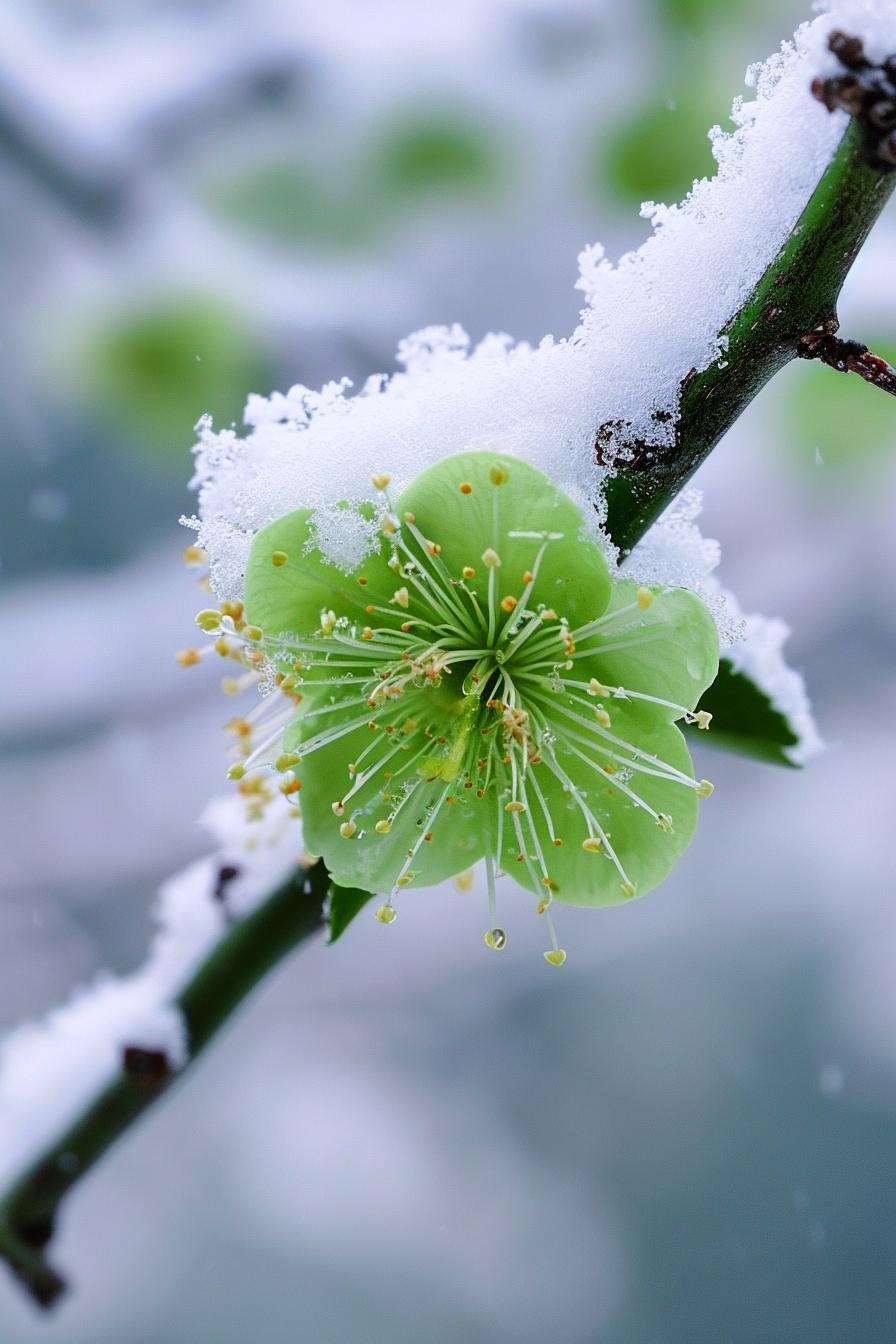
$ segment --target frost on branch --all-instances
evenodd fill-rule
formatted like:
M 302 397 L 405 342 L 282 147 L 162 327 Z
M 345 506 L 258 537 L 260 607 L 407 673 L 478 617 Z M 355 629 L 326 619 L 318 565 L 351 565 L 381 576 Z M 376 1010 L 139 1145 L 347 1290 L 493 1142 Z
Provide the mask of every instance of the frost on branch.
M 0 1049 L 0 1185 L 6 1185 L 74 1120 L 105 1085 L 125 1070 L 140 1086 L 155 1086 L 187 1063 L 191 1050 L 183 1019 L 173 1000 L 197 967 L 207 958 L 234 919 L 245 917 L 289 876 L 301 856 L 301 832 L 285 800 L 274 802 L 263 824 L 247 827 L 241 802 L 233 796 L 211 800 L 200 822 L 216 841 L 216 850 L 162 884 L 156 908 L 157 931 L 145 964 L 127 977 L 104 974 L 74 994 L 70 1002 L 39 1021 L 23 1023 L 6 1036 Z

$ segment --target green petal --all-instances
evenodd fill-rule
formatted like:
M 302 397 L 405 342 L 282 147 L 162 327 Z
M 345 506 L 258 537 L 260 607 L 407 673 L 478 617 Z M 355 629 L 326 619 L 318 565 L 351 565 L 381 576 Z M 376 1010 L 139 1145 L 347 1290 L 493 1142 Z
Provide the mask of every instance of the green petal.
M 593 648 L 593 656 L 577 658 L 568 676 L 585 681 L 593 677 L 607 686 L 619 686 L 666 700 L 690 710 L 696 706 L 706 688 L 716 679 L 719 663 L 718 635 L 714 620 L 703 602 L 694 593 L 682 588 L 666 589 L 651 586 L 652 602 L 644 611 L 637 606 L 638 584 L 631 580 L 615 580 L 607 613 L 634 606 L 635 610 L 606 625 L 595 640 L 582 640 L 577 647 L 580 652 Z M 680 717 L 680 711 L 640 701 L 639 706 L 651 705 L 648 714 L 669 723 Z
M 664 880 L 688 845 L 697 825 L 698 801 L 693 788 L 635 770 L 625 783 L 658 813 L 671 817 L 673 830 L 669 833 L 623 791 L 618 780 L 586 764 L 558 738 L 556 752 L 558 766 L 604 831 L 638 897 Z M 631 898 L 623 888 L 623 878 L 602 845 L 597 853 L 583 850 L 583 842 L 597 833 L 567 787 L 544 762 L 531 768 L 553 824 L 553 835 L 563 841 L 559 847 L 553 843 L 551 829 L 532 783 L 527 786 L 527 810 L 522 830 L 528 855 L 543 854 L 556 901 L 574 905 L 607 907 Z M 691 762 L 682 733 L 673 724 L 646 723 L 643 713 L 619 704 L 612 712 L 612 731 L 691 777 Z M 547 892 L 538 863 L 520 862 L 518 838 L 506 815 L 503 819 L 502 867 L 518 883 L 541 896 Z M 577 743 L 583 753 L 597 764 L 619 764 L 597 746 L 591 750 Z M 497 812 L 492 820 L 493 844 L 496 840 Z
M 358 761 L 364 770 L 399 746 L 400 736 L 361 726 L 308 754 L 297 772 L 302 780 L 301 798 L 304 842 L 310 852 L 322 856 L 336 884 L 385 893 L 391 890 L 408 857 L 408 850 L 417 849 L 408 871 L 414 875 L 408 886 L 431 886 L 467 868 L 484 854 L 484 805 L 471 790 L 464 790 L 461 779 L 448 784 L 442 779 L 429 782 L 419 773 L 427 755 L 418 756 L 420 733 L 415 734 L 346 802 L 343 816 L 334 815 L 333 804 L 345 798 L 354 783 L 347 764 Z M 306 711 L 308 703 L 322 704 L 325 687 L 318 688 L 290 726 L 290 741 L 299 751 L 320 731 L 322 718 L 328 727 L 349 723 L 358 710 L 342 710 L 315 719 Z M 414 786 L 414 793 L 400 809 L 388 835 L 375 832 L 376 821 L 386 821 L 401 800 L 404 790 Z M 355 823 L 355 834 L 345 838 L 339 829 L 346 823 Z M 430 812 L 444 794 L 446 798 L 434 820 Z M 376 737 L 376 753 L 360 760 Z M 431 832 L 431 841 L 420 839 Z
M 487 602 L 488 570 L 481 557 L 488 548 L 496 552 L 502 563 L 497 570 L 498 596 L 520 598 L 524 587 L 523 573 L 533 570 L 541 542 L 537 537 L 508 537 L 513 532 L 558 534 L 546 546 L 533 596 L 574 625 L 601 616 L 609 600 L 611 583 L 606 562 L 596 543 L 583 536 L 583 518 L 578 508 L 541 472 L 520 459 L 490 451 L 473 451 L 450 456 L 422 473 L 404 492 L 397 504 L 399 516 L 411 511 L 423 536 L 441 546 L 441 559 L 452 577 L 458 578 L 467 565 L 477 573 L 468 583 L 484 608 Z M 491 472 L 503 473 L 506 479 L 495 485 Z M 462 492 L 461 485 L 473 488 Z
M 253 539 L 245 576 L 245 606 L 248 622 L 261 628 L 266 636 L 275 636 L 287 631 L 307 635 L 319 630 L 322 610 L 331 610 L 367 625 L 366 604 L 379 599 L 387 600 L 395 586 L 386 563 L 388 548 L 384 538 L 376 551 L 351 574 L 347 574 L 326 560 L 314 544 L 311 525 L 312 509 L 300 509 L 263 528 Z M 399 625 L 401 617 L 390 615 L 376 617 L 376 624 Z M 279 565 L 274 563 L 274 556 L 287 556 L 286 561 Z M 369 580 L 366 586 L 359 583 L 361 578 Z

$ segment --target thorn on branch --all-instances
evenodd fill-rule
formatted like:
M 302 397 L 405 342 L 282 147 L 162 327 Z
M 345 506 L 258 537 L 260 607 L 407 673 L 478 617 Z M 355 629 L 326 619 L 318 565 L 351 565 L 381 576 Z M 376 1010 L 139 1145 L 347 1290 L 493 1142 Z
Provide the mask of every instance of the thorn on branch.
M 896 395 L 896 370 L 883 358 L 872 353 L 867 346 L 859 342 L 839 338 L 831 327 L 822 327 L 801 337 L 797 346 L 797 356 L 806 359 L 817 359 L 836 371 L 843 373 L 855 372 L 866 381 L 892 395 Z
M 870 164 L 886 171 L 896 171 L 896 55 L 889 56 L 877 65 L 867 58 L 862 39 L 837 30 L 831 33 L 827 45 L 847 73 L 827 79 L 817 78 L 812 81 L 811 92 L 829 111 L 842 110 L 858 121 L 862 129 L 865 151 Z

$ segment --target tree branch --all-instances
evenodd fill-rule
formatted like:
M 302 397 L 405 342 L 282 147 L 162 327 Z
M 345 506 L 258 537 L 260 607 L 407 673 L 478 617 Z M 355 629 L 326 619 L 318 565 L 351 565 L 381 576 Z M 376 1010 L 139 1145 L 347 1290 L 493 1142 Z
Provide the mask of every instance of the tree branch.
M 808 334 L 800 339 L 797 351 L 798 358 L 817 359 L 836 371 L 845 373 L 854 372 L 871 384 L 892 395 L 896 395 L 896 370 L 883 358 L 872 353 L 863 343 L 841 339 L 830 329 L 823 329 Z
M 163 1053 L 134 1045 L 124 1049 L 119 1074 L 110 1080 L 83 1112 L 13 1184 L 0 1199 L 0 1253 L 37 1304 L 47 1308 L 65 1291 L 66 1283 L 44 1256 L 53 1234 L 58 1208 L 65 1195 L 123 1134 L 178 1081 L 184 1070 L 172 1071 Z M 191 1065 L 218 1030 L 275 965 L 323 926 L 322 909 L 329 887 L 329 875 L 320 861 L 308 869 L 301 869 L 248 916 L 233 926 L 191 977 L 175 1000 L 187 1028 Z
M 852 74 L 840 81 L 825 81 L 812 90 L 830 107 L 844 107 L 855 116 L 794 229 L 745 304 L 724 329 L 725 359 L 684 377 L 673 446 L 649 455 L 647 443 L 632 443 L 630 459 L 620 464 L 608 488 L 610 534 L 624 552 L 631 548 L 674 497 L 768 379 L 794 356 L 823 358 L 893 392 L 894 370 L 855 342 L 836 342 L 838 296 L 848 271 L 896 183 L 896 134 L 868 120 L 890 88 L 888 66 L 873 68 L 853 40 L 836 34 L 832 46 Z M 135 1048 L 125 1051 L 120 1073 L 0 1199 L 0 1252 L 37 1302 L 48 1306 L 64 1289 L 64 1282 L 45 1259 L 60 1202 L 72 1186 L 177 1079 L 159 1053 Z M 176 999 L 190 1032 L 191 1062 L 267 972 L 319 927 L 330 878 L 321 862 L 284 886 L 223 938 Z M 600 430 L 595 451 L 602 452 Z
M 837 332 L 836 301 L 850 268 L 896 184 L 893 170 L 869 163 L 865 131 L 860 120 L 853 120 L 794 229 L 744 306 L 723 331 L 725 358 L 699 371 L 691 370 L 681 384 L 681 398 L 673 445 L 653 453 L 644 441 L 629 444 L 630 460 L 620 462 L 608 486 L 608 531 L 623 553 L 627 553 L 675 497 L 757 393 L 776 372 L 796 356 L 806 357 L 806 343 L 818 332 Z M 595 450 L 601 452 L 600 431 Z

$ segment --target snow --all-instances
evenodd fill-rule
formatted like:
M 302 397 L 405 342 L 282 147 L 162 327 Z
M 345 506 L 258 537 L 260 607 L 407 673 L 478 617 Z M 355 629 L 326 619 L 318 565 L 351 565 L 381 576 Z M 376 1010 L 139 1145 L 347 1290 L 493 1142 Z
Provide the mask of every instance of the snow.
M 255 531 L 296 507 L 317 509 L 319 531 L 328 531 L 331 558 L 349 570 L 371 544 L 371 529 L 331 528 L 334 504 L 372 499 L 371 473 L 388 471 L 398 489 L 436 459 L 474 447 L 491 447 L 529 459 L 570 492 L 596 503 L 607 468 L 594 462 L 594 433 L 603 423 L 620 420 L 660 450 L 669 442 L 682 379 L 691 368 L 703 368 L 725 353 L 721 333 L 792 229 L 844 129 L 844 114 L 829 115 L 809 94 L 810 79 L 835 68 L 825 42 L 834 26 L 863 33 L 873 54 L 896 42 L 896 0 L 873 5 L 865 0 L 838 0 L 764 63 L 747 72 L 755 97 L 734 101 L 732 131 L 709 134 L 719 169 L 713 178 L 698 182 L 680 206 L 644 205 L 654 232 L 641 247 L 611 264 L 598 243 L 582 252 L 579 285 L 588 301 L 579 326 L 567 340 L 547 337 L 535 348 L 494 333 L 474 345 L 460 326 L 431 326 L 400 342 L 397 374 L 373 377 L 356 396 L 345 378 L 316 392 L 300 385 L 271 397 L 250 397 L 245 437 L 200 421 L 194 482 L 199 492 L 199 541 L 209 554 L 213 587 L 221 598 L 239 597 L 246 555 Z
M 227 931 L 233 919 L 245 917 L 287 878 L 301 856 L 301 830 L 288 804 L 277 797 L 262 823 L 247 824 L 239 797 L 232 795 L 211 800 L 200 821 L 218 844 L 215 851 L 166 881 L 160 889 L 156 912 L 158 928 L 145 964 L 128 976 L 102 975 L 40 1021 L 22 1023 L 6 1036 L 0 1048 L 0 1188 L 9 1182 L 72 1122 L 99 1090 L 119 1073 L 123 1049 L 129 1046 L 164 1053 L 172 1070 L 182 1068 L 189 1060 L 189 1042 L 183 1018 L 174 1001 L 179 991 Z M 235 866 L 239 873 L 227 883 L 224 900 L 215 895 L 222 867 Z
M 728 656 L 734 668 L 749 677 L 766 692 L 772 704 L 787 720 L 798 739 L 797 744 L 785 750 L 794 764 L 803 765 L 822 751 L 824 745 L 814 720 L 804 680 L 800 673 L 788 666 L 783 655 L 783 647 L 791 632 L 785 621 L 756 614 L 744 616 L 744 638 L 728 652 Z M 735 600 L 727 594 L 729 606 Z

